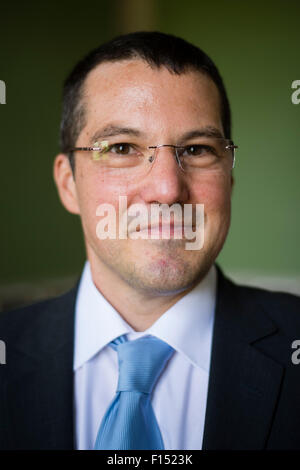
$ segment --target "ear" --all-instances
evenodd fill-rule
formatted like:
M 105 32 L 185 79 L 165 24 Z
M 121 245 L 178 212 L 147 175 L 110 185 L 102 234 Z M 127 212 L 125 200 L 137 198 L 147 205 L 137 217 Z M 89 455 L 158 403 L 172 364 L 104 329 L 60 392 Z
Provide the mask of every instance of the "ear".
M 73 174 L 68 157 L 64 154 L 58 154 L 55 159 L 54 163 L 53 174 L 59 195 L 61 201 L 64 207 L 70 212 L 74 214 L 79 214 L 80 212 L 77 195 L 76 186 L 74 179 Z
M 233 176 L 233 174 L 231 174 L 231 194 L 232 194 L 234 186 L 235 180 Z

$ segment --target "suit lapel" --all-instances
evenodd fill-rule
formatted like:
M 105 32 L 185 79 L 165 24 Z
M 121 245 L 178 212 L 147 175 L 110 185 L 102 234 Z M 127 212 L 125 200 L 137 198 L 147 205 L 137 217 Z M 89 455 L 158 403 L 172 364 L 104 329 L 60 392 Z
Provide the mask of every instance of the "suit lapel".
M 48 301 L 43 309 L 35 315 L 36 321 L 23 336 L 15 350 L 11 351 L 7 361 L 12 366 L 7 388 L 9 409 L 7 410 L 8 426 L 11 441 L 13 448 L 31 449 L 34 442 L 35 449 L 74 449 L 73 414 L 73 359 L 74 337 L 74 309 L 78 283 L 71 291 L 59 298 Z
M 266 315 L 259 304 L 255 304 L 251 296 L 247 297 L 247 289 L 242 293 L 243 288 L 236 286 L 224 277 L 218 268 L 218 290 L 209 383 L 203 445 L 203 449 L 264 449 L 278 398 L 284 368 L 258 349 L 257 344 L 263 345 L 263 338 L 276 333 L 276 327 Z

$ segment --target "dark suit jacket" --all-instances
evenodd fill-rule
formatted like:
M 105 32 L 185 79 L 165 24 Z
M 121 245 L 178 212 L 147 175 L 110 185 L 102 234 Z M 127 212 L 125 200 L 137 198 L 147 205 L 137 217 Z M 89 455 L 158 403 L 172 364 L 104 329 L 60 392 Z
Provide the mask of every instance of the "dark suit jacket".
M 217 299 L 204 436 L 203 449 L 300 449 L 300 366 L 292 363 L 291 356 L 294 351 L 291 347 L 293 341 L 300 338 L 300 297 L 236 285 L 224 276 L 218 267 Z M 74 309 L 78 283 L 65 295 L 10 312 L 0 314 L 0 338 L 6 342 L 6 365 L 0 365 L 0 449 L 74 449 L 73 371 L 74 325 Z

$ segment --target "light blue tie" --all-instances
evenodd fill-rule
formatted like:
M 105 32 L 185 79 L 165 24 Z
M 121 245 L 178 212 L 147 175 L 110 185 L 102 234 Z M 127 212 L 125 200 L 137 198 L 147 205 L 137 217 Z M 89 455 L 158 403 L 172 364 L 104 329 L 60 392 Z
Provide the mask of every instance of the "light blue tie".
M 164 445 L 151 403 L 151 393 L 159 376 L 173 353 L 174 349 L 163 341 L 153 336 L 146 336 L 133 341 L 127 341 L 124 335 L 109 343 L 118 352 L 119 370 L 119 379 L 115 397 L 105 414 L 99 429 L 94 449 L 111 450 L 159 450 L 164 449 Z

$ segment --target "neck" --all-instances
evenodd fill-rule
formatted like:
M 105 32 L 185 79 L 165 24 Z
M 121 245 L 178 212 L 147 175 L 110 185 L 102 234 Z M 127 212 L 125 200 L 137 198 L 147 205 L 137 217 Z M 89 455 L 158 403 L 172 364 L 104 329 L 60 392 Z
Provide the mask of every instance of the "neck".
M 158 318 L 181 298 L 187 294 L 194 286 L 182 292 L 171 293 L 162 295 L 137 290 L 122 279 L 108 267 L 102 263 L 97 263 L 89 256 L 92 278 L 95 286 L 108 301 L 118 312 L 127 323 L 136 331 L 144 331 L 157 321 Z

